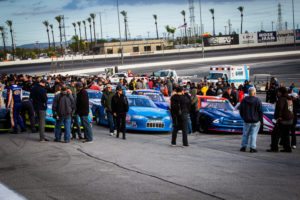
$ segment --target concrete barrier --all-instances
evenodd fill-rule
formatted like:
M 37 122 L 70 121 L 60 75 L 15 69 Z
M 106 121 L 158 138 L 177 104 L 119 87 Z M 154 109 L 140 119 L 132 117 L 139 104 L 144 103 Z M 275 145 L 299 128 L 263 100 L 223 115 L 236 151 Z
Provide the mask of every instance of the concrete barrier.
M 21 65 L 34 64 L 38 64 L 56 62 L 70 61 L 91 60 L 97 59 L 116 58 L 121 57 L 121 54 L 106 54 L 102 55 L 98 55 L 80 56 L 68 56 L 57 58 L 52 59 L 50 58 L 43 59 L 27 60 L 11 61 L 7 62 L 0 62 L 0 67 L 4 66 Z M 265 47 L 270 46 L 285 45 L 290 44 L 292 43 L 282 42 L 277 41 L 279 42 L 259 43 L 254 43 L 244 44 L 232 45 L 216 46 L 204 47 L 206 53 L 208 51 L 223 50 L 237 49 L 244 48 Z M 202 51 L 202 47 L 196 47 L 198 48 L 180 49 L 164 50 L 151 52 L 149 55 L 159 55 L 168 54 L 193 52 Z M 133 54 L 131 53 L 126 53 L 125 52 L 124 57 L 131 57 L 144 56 L 149 54 L 146 53 Z M 296 43 L 300 43 L 299 39 Z

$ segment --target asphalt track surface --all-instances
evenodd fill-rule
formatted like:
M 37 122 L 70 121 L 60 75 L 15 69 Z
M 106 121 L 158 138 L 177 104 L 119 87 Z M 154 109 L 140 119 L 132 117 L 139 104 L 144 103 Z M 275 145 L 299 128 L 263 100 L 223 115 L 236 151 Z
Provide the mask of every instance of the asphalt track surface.
M 76 140 L 68 144 L 50 142 L 46 143 L 38 143 L 38 134 L 27 133 L 18 135 L 0 134 L 0 182 L 19 194 L 30 200 L 76 199 L 106 200 L 177 199 L 232 199 L 236 200 L 245 199 L 279 200 L 284 199 L 300 200 L 300 192 L 297 187 L 300 183 L 300 152 L 299 147 L 290 154 L 284 153 L 269 153 L 265 152 L 270 143 L 270 135 L 259 135 L 257 141 L 258 154 L 244 153 L 239 151 L 241 139 L 241 135 L 229 134 L 194 134 L 189 137 L 190 148 L 181 148 L 181 136 L 178 137 L 178 147 L 169 147 L 171 134 L 159 134 L 129 133 L 126 141 L 108 136 L 108 128 L 93 124 L 94 144 L 84 144 Z M 234 61 L 221 64 L 247 64 L 251 66 L 251 74 L 260 73 L 270 73 L 286 84 L 294 82 L 299 86 L 300 60 L 297 56 L 275 58 Z M 215 63 L 190 64 L 183 66 L 174 66 L 180 75 L 193 75 L 204 76 L 208 71 L 210 65 L 219 65 L 219 61 Z M 46 73 L 49 68 L 45 65 L 24 66 L 1 68 L 1 72 L 12 73 Z M 163 61 L 167 58 L 155 57 L 135 58 L 133 62 L 146 62 Z M 244 50 L 243 53 L 252 52 L 250 53 L 292 50 L 288 47 L 269 50 L 268 49 Z M 150 67 L 133 72 L 149 73 L 154 70 Z M 212 56 L 222 56 L 230 52 L 211 52 Z M 94 65 L 100 66 L 103 61 L 98 61 L 94 63 L 89 62 L 86 67 L 90 67 Z M 199 55 L 182 55 L 182 59 L 189 59 Z M 54 132 L 47 132 L 48 139 L 54 139 Z M 179 55 L 171 55 L 167 59 L 178 59 Z M 237 54 L 241 51 L 231 52 L 231 55 Z M 81 65 L 71 67 L 81 69 Z
M 222 199 L 239 200 L 243 199 L 272 200 L 290 199 L 295 200 L 300 199 L 300 192 L 297 187 L 300 183 L 300 150 L 296 149 L 291 153 L 269 153 L 265 151 L 270 145 L 270 135 L 259 135 L 257 141 L 258 154 L 249 153 L 249 149 L 244 153 L 239 151 L 241 139 L 241 135 L 227 134 L 194 134 L 189 137 L 190 148 L 182 148 L 182 138 L 180 133 L 177 140 L 177 147 L 170 147 L 171 134 L 158 134 L 128 133 L 126 141 L 108 135 L 108 128 L 94 125 L 93 129 L 94 135 L 94 144 L 84 144 L 77 140 L 73 140 L 68 144 L 53 142 L 42 143 L 38 142 L 39 134 L 26 133 L 17 135 L 7 134 L 0 134 L 0 182 L 29 200 L 42 200 L 65 199 L 80 200 L 84 199 L 95 200 L 154 200 L 158 199 L 167 200 L 180 200 L 184 199 L 197 200 L 217 200 Z M 54 132 L 47 132 L 47 138 L 54 140 Z

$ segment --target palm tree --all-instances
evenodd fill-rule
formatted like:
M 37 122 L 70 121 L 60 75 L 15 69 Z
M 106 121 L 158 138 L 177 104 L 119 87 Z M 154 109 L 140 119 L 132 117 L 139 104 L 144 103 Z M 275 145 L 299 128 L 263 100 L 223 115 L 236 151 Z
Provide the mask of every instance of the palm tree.
M 72 23 L 72 24 L 74 28 L 75 35 L 77 35 L 76 27 L 76 23 Z
M 181 13 L 184 19 L 185 31 L 185 36 L 187 40 L 187 31 L 186 26 L 187 28 L 186 23 L 186 14 L 185 10 L 182 10 Z
M 173 45 L 175 45 L 175 34 L 176 28 L 170 28 L 170 33 L 172 34 L 173 40 Z
M 78 21 L 77 24 L 79 28 L 79 33 L 80 37 L 79 38 L 81 43 L 82 38 L 81 37 L 81 21 Z
M 74 40 L 77 45 L 77 53 L 79 50 L 79 40 L 78 35 L 74 35 L 72 38 L 72 40 Z
M 125 40 L 127 41 L 128 40 L 127 37 L 127 13 L 124 9 L 123 11 L 121 11 L 122 16 L 124 17 L 125 31 Z
M 87 40 L 87 36 L 86 27 L 86 21 L 84 19 L 82 22 L 84 26 L 85 34 L 85 40 Z
M 61 24 L 62 18 L 61 16 L 56 16 L 55 18 L 56 20 L 59 24 L 60 38 L 61 53 L 63 56 L 63 52 L 62 39 L 62 28 Z
M 43 21 L 44 26 L 45 25 L 48 37 L 48 44 L 50 50 L 50 42 L 49 29 L 49 22 L 47 21 Z
M 171 29 L 169 25 L 165 26 L 165 27 L 168 34 L 168 40 L 169 42 L 169 38 L 171 30 Z
M 157 39 L 159 39 L 158 31 L 157 22 L 157 15 L 155 14 L 154 13 L 153 17 L 155 20 L 156 29 Z
M 209 10 L 212 15 L 213 23 L 213 34 L 215 37 L 215 19 L 214 12 L 215 12 L 213 8 L 212 8 Z
M 6 55 L 6 48 L 5 35 L 5 30 L 4 26 L 0 26 L 1 35 L 3 40 L 4 51 L 5 57 Z
M 93 41 L 92 36 L 92 28 L 90 27 L 92 27 L 91 23 L 91 19 L 90 16 L 87 20 L 89 23 L 90 33 L 91 41 L 91 45 Z
M 14 39 L 13 35 L 12 22 L 11 20 L 7 20 L 6 23 L 9 27 L 10 29 L 11 37 L 12 45 L 12 49 L 13 61 L 15 58 L 15 54 L 14 56 L 15 52 L 15 46 Z
M 93 13 L 91 13 L 90 16 L 92 18 L 93 24 L 94 38 L 95 42 L 97 43 L 96 37 L 95 26 L 95 14 Z
M 241 6 L 237 8 L 240 12 L 241 14 L 241 35 L 243 32 L 243 18 L 244 14 L 243 16 L 244 7 L 242 6 Z
M 52 34 L 53 44 L 54 51 L 55 51 L 55 47 L 56 49 L 55 44 L 54 33 L 53 28 L 53 24 L 48 25 L 50 26 Z

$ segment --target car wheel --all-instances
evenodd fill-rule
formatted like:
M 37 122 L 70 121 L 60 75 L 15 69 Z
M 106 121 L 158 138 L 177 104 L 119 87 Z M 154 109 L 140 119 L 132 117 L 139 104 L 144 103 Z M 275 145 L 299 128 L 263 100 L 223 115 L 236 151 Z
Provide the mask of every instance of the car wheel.
M 207 133 L 208 131 L 208 120 L 204 117 L 200 117 L 199 122 L 199 132 L 202 133 Z
M 96 124 L 99 125 L 100 125 L 100 111 L 98 110 L 96 110 L 96 117 L 95 115 L 96 120 Z

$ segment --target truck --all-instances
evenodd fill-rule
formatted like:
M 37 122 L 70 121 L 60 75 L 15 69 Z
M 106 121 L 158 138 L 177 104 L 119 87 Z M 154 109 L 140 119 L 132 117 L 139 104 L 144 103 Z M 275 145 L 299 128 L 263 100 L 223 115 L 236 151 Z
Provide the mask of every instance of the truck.
M 191 80 L 188 79 L 193 76 L 186 76 L 182 77 L 178 76 L 176 71 L 171 69 L 166 69 L 168 70 L 161 70 L 157 72 L 154 73 L 154 78 L 158 78 L 158 77 L 163 80 L 166 78 L 168 78 L 172 77 L 174 80 L 174 82 L 179 84 L 183 86 L 187 85 L 191 83 Z
M 223 65 L 221 66 L 214 66 L 210 67 L 210 71 L 208 75 L 207 77 L 206 75 L 207 82 L 214 83 L 216 83 L 221 80 L 224 79 L 225 82 L 234 83 L 234 84 L 237 88 L 239 85 L 243 85 L 246 80 L 249 81 L 250 79 L 250 67 L 248 66 L 239 66 L 227 65 Z

